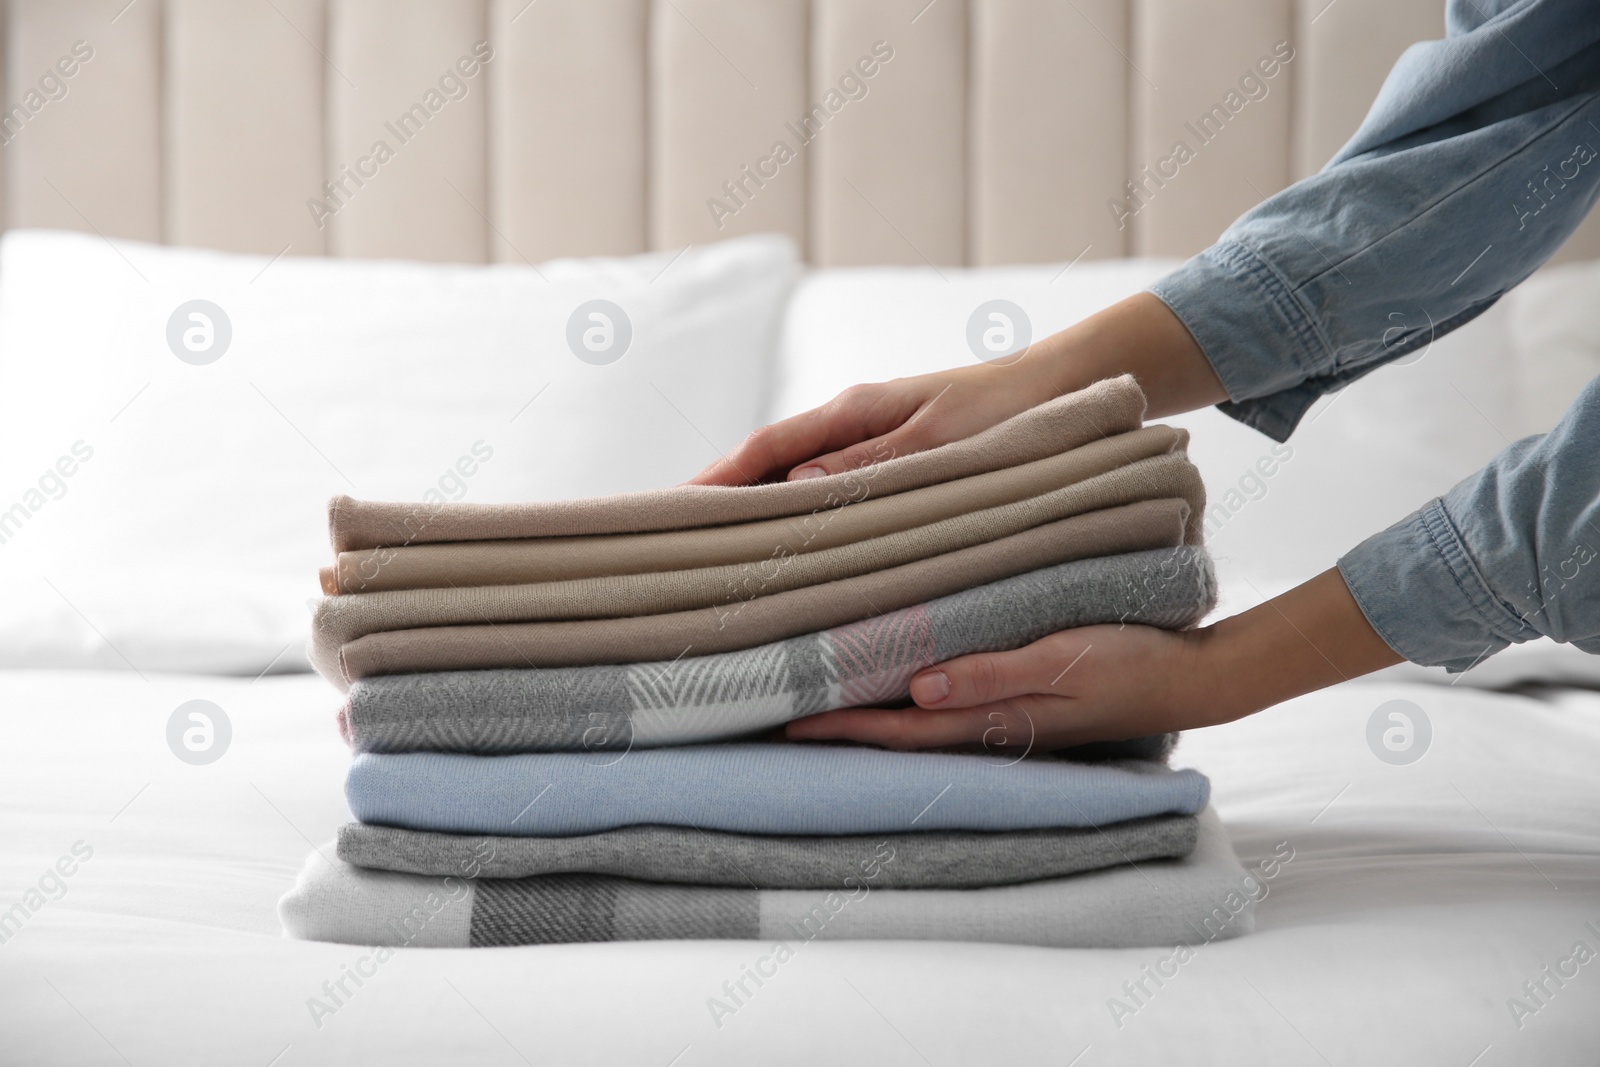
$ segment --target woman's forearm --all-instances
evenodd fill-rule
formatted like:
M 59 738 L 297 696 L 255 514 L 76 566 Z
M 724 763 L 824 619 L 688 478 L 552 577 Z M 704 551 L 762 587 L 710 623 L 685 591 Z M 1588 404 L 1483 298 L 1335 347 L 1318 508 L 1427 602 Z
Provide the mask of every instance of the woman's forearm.
M 1231 720 L 1293 698 L 1403 661 L 1401 656 L 1388 646 L 1369 623 L 1337 569 L 1330 569 L 1286 593 L 1193 633 L 1193 647 L 1201 662 L 1207 700 L 1219 703 L 1217 721 Z
M 1034 344 L 1015 369 L 1030 378 L 1042 399 L 1075 391 L 1103 379 L 1129 373 L 1135 376 L 1149 401 L 1148 416 L 1159 417 L 1206 407 L 1229 399 L 1208 359 L 1185 326 L 1158 297 L 1144 291 Z

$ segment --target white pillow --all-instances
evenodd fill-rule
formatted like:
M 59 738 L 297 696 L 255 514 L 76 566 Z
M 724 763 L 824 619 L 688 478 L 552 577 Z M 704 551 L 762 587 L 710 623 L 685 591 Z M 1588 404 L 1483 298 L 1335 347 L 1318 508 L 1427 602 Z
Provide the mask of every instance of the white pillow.
M 1144 288 L 1178 264 L 1176 260 L 1124 259 L 1037 266 L 969 269 L 883 268 L 820 269 L 808 272 L 794 291 L 783 324 L 776 393 L 771 418 L 781 418 L 820 405 L 851 384 L 889 380 L 977 362 L 968 339 L 968 323 L 981 305 L 1000 299 L 1019 305 L 1029 320 L 1029 330 L 1014 322 L 1013 345 L 1049 335 Z M 987 330 L 998 325 L 985 314 L 979 319 Z
M 1210 500 L 1208 538 L 1223 580 L 1265 588 L 1289 586 L 1331 566 L 1349 547 L 1404 516 L 1480 467 L 1505 445 L 1515 412 L 1503 311 L 1493 309 L 1474 323 L 1318 402 L 1289 442 L 1289 450 L 1212 409 L 1163 420 L 1192 430 L 1191 456 L 1205 477 Z M 1031 324 L 1031 338 L 1041 338 L 1144 288 L 1177 264 L 1166 260 L 1122 260 L 997 269 L 861 269 L 813 271 L 798 285 L 785 321 L 780 359 L 781 384 L 772 415 L 778 418 L 820 404 L 853 382 L 882 380 L 972 363 L 977 359 L 968 341 L 969 318 L 987 301 L 1008 300 L 1020 307 Z
M 673 254 L 494 267 L 243 256 L 104 240 L 92 235 L 12 230 L 0 243 L 0 532 L 0 666 L 82 666 L 232 672 L 301 667 L 317 567 L 329 560 L 324 504 L 336 492 L 370 499 L 503 501 L 592 495 L 674 484 L 735 444 L 761 420 L 779 316 L 798 267 L 791 243 L 776 237 L 747 238 Z M 222 309 L 227 323 L 203 306 L 189 318 L 196 299 Z

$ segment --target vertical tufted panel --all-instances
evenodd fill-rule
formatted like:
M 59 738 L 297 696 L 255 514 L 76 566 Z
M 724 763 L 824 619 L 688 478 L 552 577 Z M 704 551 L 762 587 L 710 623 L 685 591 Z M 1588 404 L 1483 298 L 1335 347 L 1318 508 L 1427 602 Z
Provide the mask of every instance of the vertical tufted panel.
M 1126 132 L 1128 64 L 1128 6 L 1126 0 L 1077 0 L 1073 3 L 1040 3 L 1036 0 L 971 0 L 973 29 L 970 164 L 971 261 L 977 264 L 995 264 L 1124 256 L 1126 234 L 1102 203 L 1120 191 L 1128 149 Z
M 341 256 L 398 257 L 442 261 L 484 262 L 488 255 L 487 110 L 488 78 L 473 49 L 488 39 L 484 0 L 330 0 L 328 100 L 329 134 L 324 174 L 345 184 L 326 219 L 329 251 Z
M 161 241 L 161 8 L 150 1 L 127 6 L 128 0 L 77 0 L 69 4 L 42 0 L 10 0 L 6 106 L 32 110 L 24 120 L 9 111 L 8 226 L 100 231 L 105 236 Z M 50 100 L 40 82 L 59 77 L 67 95 Z M 74 63 L 73 46 L 81 41 L 80 51 L 93 50 L 88 62 Z M 74 70 L 71 78 L 59 75 L 65 68 Z
M 1552 258 L 1551 263 L 1555 264 L 1600 258 L 1600 212 L 1591 211 L 1588 217 L 1573 233 Z
M 166 0 L 166 45 L 165 236 L 170 243 L 267 254 L 315 255 L 324 252 L 324 231 L 318 229 L 305 205 L 323 183 L 323 93 L 325 68 L 324 0 Z
M 633 254 L 646 248 L 646 70 L 647 0 L 491 0 L 490 21 L 496 57 L 488 69 L 490 122 L 492 257 L 497 262 L 535 262 L 561 256 Z
M 1411 43 L 1444 36 L 1444 4 L 1434 0 L 1296 0 L 1297 49 L 1294 112 L 1294 178 L 1300 178 L 1318 171 L 1358 128 L 1394 62 Z
M 812 153 L 811 258 L 819 267 L 868 264 L 959 265 L 966 260 L 966 139 L 968 11 L 964 0 L 814 0 L 810 95 L 806 106 L 824 109 L 846 97 L 828 95 L 859 61 L 872 60 L 876 42 L 893 51 L 891 61 L 879 64 L 863 99 L 846 102 L 824 120 L 805 151 Z
M 653 247 L 673 248 L 755 232 L 783 232 L 804 246 L 807 181 L 805 158 L 774 150 L 781 140 L 793 151 L 797 137 L 784 126 L 806 111 L 808 8 L 807 0 L 656 0 L 651 14 L 652 110 L 650 228 Z
M 8 77 L 10 64 L 9 59 L 9 0 L 0 0 L 0 88 L 4 93 L 6 107 L 12 103 Z M 10 183 L 9 174 L 11 154 L 9 150 L 10 132 L 0 133 L 0 231 L 8 224 L 9 204 L 8 190 Z
M 981 264 L 1194 253 L 1261 197 L 1319 168 L 1356 128 L 1394 59 L 1410 42 L 1442 34 L 1441 0 L 0 0 L 6 125 L 0 136 L 0 225 L 62 228 L 234 250 L 479 262 L 627 253 L 774 230 L 795 235 L 817 265 Z M 1558 253 L 1558 261 L 1600 256 L 1600 214 Z
M 1293 52 L 1291 0 L 1135 0 L 1130 156 L 1126 178 L 1139 184 L 1135 191 L 1123 190 L 1133 238 L 1128 251 L 1142 255 L 1189 255 L 1207 247 L 1236 216 L 1289 183 L 1293 82 L 1300 57 Z M 1267 78 L 1256 68 L 1263 60 L 1275 72 Z M 1240 84 L 1247 77 L 1262 88 L 1247 91 Z M 1182 144 L 1193 157 L 1178 163 Z M 1293 58 L 1285 65 L 1273 52 L 1281 44 L 1280 55 Z

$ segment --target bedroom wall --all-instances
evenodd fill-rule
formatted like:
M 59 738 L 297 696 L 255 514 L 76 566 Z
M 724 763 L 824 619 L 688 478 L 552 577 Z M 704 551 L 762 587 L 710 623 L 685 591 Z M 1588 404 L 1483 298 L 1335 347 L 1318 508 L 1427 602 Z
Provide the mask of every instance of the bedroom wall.
M 1443 32 L 1438 0 L 740 0 L 12 0 L 4 6 L 4 84 L 11 117 L 0 153 L 4 223 L 262 253 L 513 262 L 670 248 L 761 230 L 792 234 L 815 265 L 1008 263 L 1194 253 L 1248 206 L 1319 166 L 1355 128 L 1393 59 L 1411 42 Z M 1562 258 L 1600 255 L 1600 220 L 1575 236 Z M 423 117 L 395 125 L 417 105 Z M 1180 140 L 1192 156 L 1173 161 Z

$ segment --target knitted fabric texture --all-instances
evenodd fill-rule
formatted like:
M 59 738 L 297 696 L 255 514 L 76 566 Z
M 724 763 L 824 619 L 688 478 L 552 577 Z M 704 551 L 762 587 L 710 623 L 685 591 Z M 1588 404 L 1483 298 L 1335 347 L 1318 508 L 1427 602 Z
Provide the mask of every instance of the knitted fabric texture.
M 380 547 L 429 543 L 643 532 L 715 526 L 803 514 L 861 499 L 867 494 L 885 496 L 1044 459 L 1102 438 L 1139 429 L 1146 400 L 1132 376 L 1123 375 L 1041 404 L 974 436 L 915 454 L 888 458 L 870 468 L 820 478 L 743 487 L 686 486 L 608 497 L 546 503 L 494 504 L 435 504 L 362 502 L 343 496 L 332 499 L 329 508 L 330 537 L 335 553 Z
M 1040 460 L 887 496 L 872 496 L 871 470 L 861 472 L 864 498 L 812 513 L 711 527 L 641 533 L 455 542 L 376 548 L 340 553 L 324 587 L 326 594 L 517 584 L 695 569 L 825 550 L 1020 501 L 1160 455 L 1185 451 L 1188 432 L 1159 424 L 1106 438 Z
M 570 621 L 488 622 L 380 631 L 340 644 L 332 633 L 316 629 L 310 651 L 318 670 L 343 689 L 358 678 L 405 672 L 510 667 L 546 667 L 638 662 L 733 651 L 850 623 L 1043 567 L 1075 560 L 1181 545 L 1190 508 L 1183 499 L 1160 499 L 1095 511 L 1038 526 L 1010 536 L 844 580 L 825 582 L 723 605 L 658 614 Z
M 526 751 L 603 750 L 696 743 L 740 737 L 829 709 L 892 703 L 907 696 L 911 676 L 926 666 L 967 654 L 1015 649 L 1063 628 L 1121 621 L 1179 629 L 1197 622 L 1215 604 L 1216 588 L 1210 560 L 1202 548 L 1183 547 L 1078 561 L 1045 568 L 840 627 L 735 652 L 637 664 L 396 674 L 355 682 L 339 717 L 344 735 L 357 751 L 396 752 L 427 750 L 496 754 Z
M 850 834 L 946 830 L 998 831 L 1050 827 L 1090 827 L 1156 815 L 1197 813 L 1206 803 L 1210 783 L 1199 772 L 1139 761 L 1084 763 L 1055 757 L 894 752 L 861 746 L 781 743 L 734 743 L 601 753 L 541 753 L 495 756 L 424 753 L 358 755 L 352 762 L 345 789 L 350 809 L 360 822 L 439 832 L 531 836 L 586 834 L 647 822 L 755 834 Z
M 763 888 L 849 888 L 848 880 L 871 874 L 876 885 L 885 888 L 974 888 L 1056 877 L 1123 864 L 1185 856 L 1194 849 L 1197 830 L 1194 816 L 1159 816 L 1087 828 L 1049 828 L 998 833 L 939 831 L 873 835 L 752 835 L 665 825 L 635 825 L 593 834 L 556 837 L 525 837 L 446 834 L 353 823 L 340 827 L 337 842 L 338 859 L 361 867 L 427 875 L 505 879 L 556 874 L 601 874 L 647 881 Z
M 1067 877 L 975 889 L 878 888 L 870 866 L 843 889 L 766 889 L 656 883 L 591 874 L 566 874 L 518 879 L 436 877 L 362 869 L 313 852 L 278 910 L 289 936 L 364 945 L 459 947 L 618 940 L 733 938 L 764 941 L 784 954 L 811 940 L 918 940 L 977 941 L 1054 947 L 1117 948 L 1205 943 L 1249 933 L 1263 886 L 1242 869 L 1219 821 L 1208 808 L 1199 818 L 1197 847 L 1186 858 L 1126 864 Z

